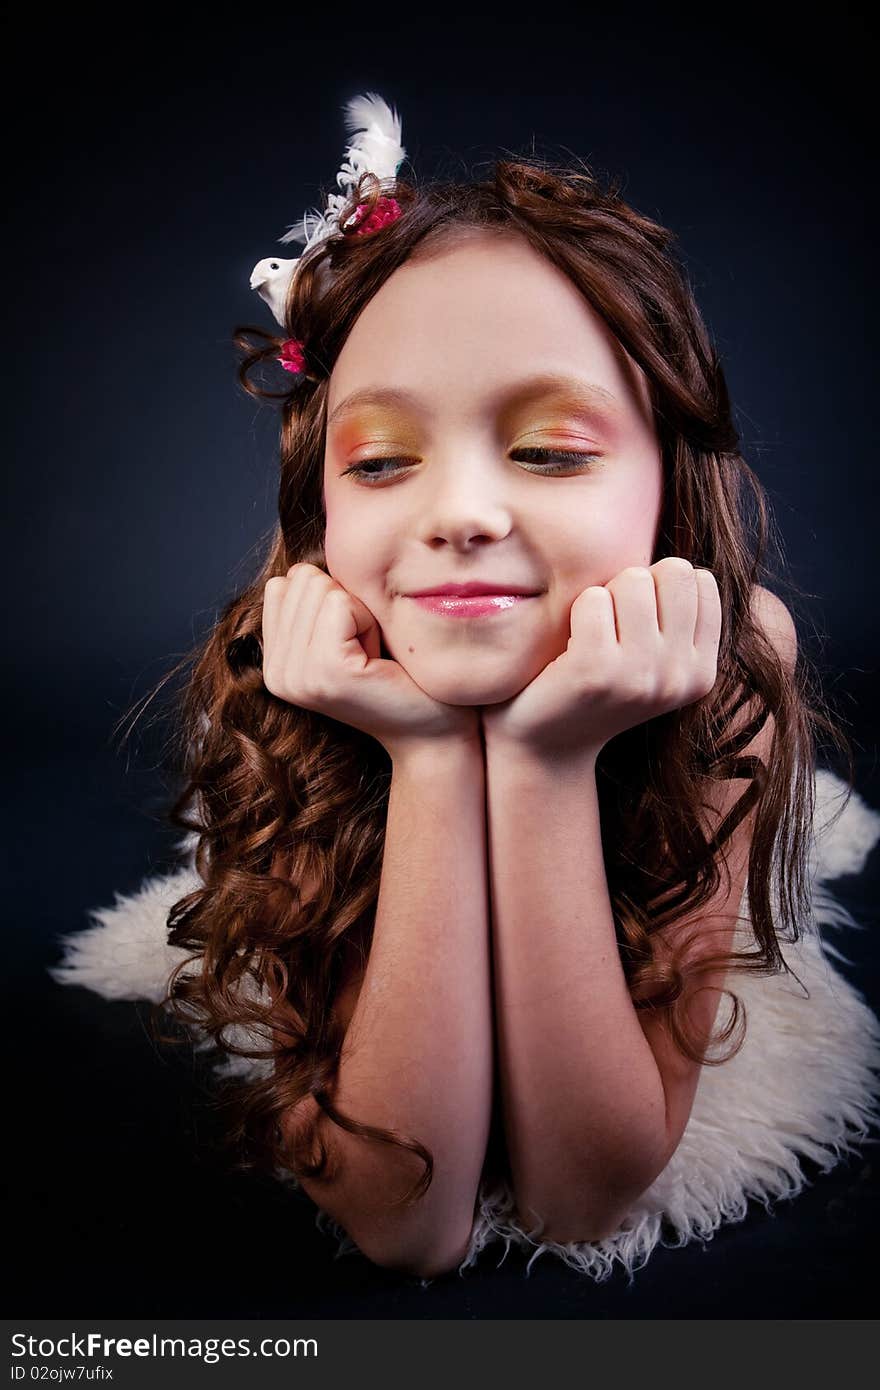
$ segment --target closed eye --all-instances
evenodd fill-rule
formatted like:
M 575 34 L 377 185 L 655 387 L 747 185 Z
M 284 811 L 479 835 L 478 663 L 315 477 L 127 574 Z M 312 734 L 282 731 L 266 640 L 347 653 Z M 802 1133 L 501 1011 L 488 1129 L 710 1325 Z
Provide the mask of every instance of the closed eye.
M 583 467 L 589 468 L 598 462 L 602 456 L 541 447 L 516 449 L 510 456 L 515 460 L 520 456 L 528 456 L 528 462 L 540 465 L 540 471 L 562 472 Z M 390 456 L 366 459 L 343 470 L 342 476 L 352 475 L 366 482 L 370 482 L 392 476 L 395 472 L 369 472 L 371 468 L 395 464 L 404 466 L 417 461 L 403 457 Z
M 515 450 L 510 456 L 514 458 L 518 455 L 530 455 L 533 461 L 548 463 L 555 459 L 566 460 L 560 467 L 569 467 L 584 464 L 588 466 L 598 462 L 601 457 L 600 455 L 578 453 L 573 451 L 558 450 L 545 447 L 535 447 Z

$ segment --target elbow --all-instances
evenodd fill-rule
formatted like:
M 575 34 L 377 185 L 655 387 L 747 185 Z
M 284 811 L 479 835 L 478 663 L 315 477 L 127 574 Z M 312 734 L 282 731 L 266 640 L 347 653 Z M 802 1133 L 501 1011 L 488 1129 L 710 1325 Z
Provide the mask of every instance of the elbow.
M 632 1203 L 622 1207 L 611 1210 L 593 1211 L 586 1217 L 582 1212 L 576 1216 L 566 1215 L 545 1223 L 536 1229 L 533 1224 L 530 1230 L 531 1240 L 562 1245 L 575 1244 L 594 1244 L 610 1238 L 621 1230 Z
M 555 1238 L 562 1243 L 597 1243 L 611 1238 L 619 1233 L 623 1227 L 632 1203 L 613 1212 L 603 1214 L 601 1218 L 596 1218 L 591 1221 L 578 1223 L 568 1228 L 571 1233 Z
M 453 1240 L 448 1237 L 427 1243 L 403 1248 L 369 1240 L 357 1242 L 361 1251 L 370 1262 L 382 1268 L 425 1279 L 433 1279 L 455 1271 L 465 1258 L 470 1244 L 471 1230 L 469 1226 L 466 1235 L 457 1234 Z
M 584 1183 L 569 1184 L 565 1190 L 530 1195 L 526 1201 L 515 1200 L 522 1228 L 530 1233 L 530 1239 L 557 1244 L 589 1244 L 609 1239 L 622 1229 L 632 1208 L 654 1179 L 644 1172 L 626 1182 L 616 1181 L 612 1187 L 605 1185 L 600 1189 Z

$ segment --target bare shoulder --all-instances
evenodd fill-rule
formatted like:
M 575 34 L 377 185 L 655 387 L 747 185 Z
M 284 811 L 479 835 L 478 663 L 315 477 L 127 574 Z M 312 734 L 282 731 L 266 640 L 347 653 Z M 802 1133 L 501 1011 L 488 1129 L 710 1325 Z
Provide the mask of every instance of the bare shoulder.
M 752 589 L 751 602 L 752 617 L 759 623 L 789 671 L 793 671 L 797 657 L 797 633 L 795 624 L 787 605 L 771 591 L 756 584 Z
M 751 594 L 751 615 L 779 657 L 789 676 L 794 676 L 798 655 L 798 640 L 795 622 L 786 604 L 770 590 L 754 584 Z M 741 751 L 744 757 L 756 757 L 765 765 L 772 754 L 775 726 L 774 711 L 768 711 L 762 726 L 751 742 Z M 715 814 L 715 824 L 720 824 L 731 808 L 730 799 L 735 789 L 710 782 L 706 784 L 706 801 Z M 732 721 L 732 732 L 737 733 L 751 721 L 759 711 L 765 712 L 756 695 L 746 693 L 747 697 Z

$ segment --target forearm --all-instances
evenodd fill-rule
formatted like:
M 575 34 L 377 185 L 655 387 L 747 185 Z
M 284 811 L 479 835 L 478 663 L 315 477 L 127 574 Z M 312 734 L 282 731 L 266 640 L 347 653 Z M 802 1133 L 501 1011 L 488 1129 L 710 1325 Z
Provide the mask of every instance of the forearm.
M 520 1217 L 530 1226 L 542 1218 L 547 1239 L 590 1240 L 608 1233 L 645 1184 L 641 1180 L 665 1139 L 665 1105 L 661 1077 L 631 1001 L 618 948 L 603 859 L 594 753 L 552 769 L 509 748 L 487 747 L 487 791 L 491 916 L 501 1089 L 512 1176 Z
M 394 759 L 379 896 L 367 971 L 344 1042 L 334 1101 L 341 1110 L 359 1120 L 419 1140 L 433 1153 L 434 1169 L 430 1188 L 414 1205 L 391 1207 L 421 1175 L 422 1159 L 408 1150 L 346 1134 L 343 1141 L 343 1176 L 334 1202 L 345 1213 L 337 1217 L 358 1243 L 385 1262 L 420 1267 L 430 1255 L 466 1240 L 472 1223 L 475 1200 L 488 1139 L 492 1094 L 492 1033 L 484 765 L 481 747 L 477 744 L 424 746 Z

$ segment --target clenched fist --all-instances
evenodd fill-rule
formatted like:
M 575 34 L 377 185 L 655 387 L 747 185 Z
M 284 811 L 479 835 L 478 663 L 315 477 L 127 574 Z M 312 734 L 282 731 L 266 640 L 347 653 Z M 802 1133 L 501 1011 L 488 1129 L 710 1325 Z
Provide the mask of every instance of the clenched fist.
M 483 707 L 481 716 L 487 743 L 502 743 L 551 760 L 598 751 L 615 735 L 709 694 L 716 682 L 722 615 L 718 585 L 710 570 L 696 569 L 683 557 L 665 557 L 650 567 L 627 567 L 603 586 L 586 587 L 575 599 L 570 610 L 570 636 L 566 651 L 546 666 L 532 682 L 508 702 Z
M 263 681 L 270 693 L 293 704 L 328 715 L 377 739 L 393 759 L 410 747 L 439 740 L 480 741 L 479 713 L 473 708 L 455 707 L 435 700 L 422 690 L 395 660 L 380 658 L 380 626 L 365 605 L 325 572 L 310 563 L 293 564 L 285 577 L 271 577 L 265 585 L 262 617 Z

